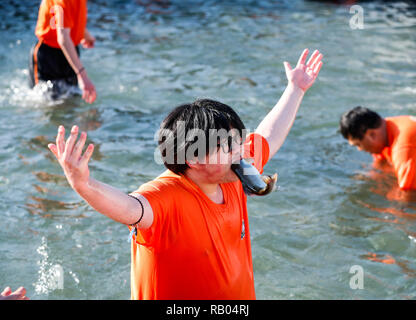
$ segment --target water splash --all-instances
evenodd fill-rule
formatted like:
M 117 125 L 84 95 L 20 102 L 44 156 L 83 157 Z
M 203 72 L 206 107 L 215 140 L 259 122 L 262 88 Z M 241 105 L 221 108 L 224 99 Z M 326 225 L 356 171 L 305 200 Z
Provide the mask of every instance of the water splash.
M 40 254 L 41 258 L 37 263 L 39 265 L 38 278 L 37 282 L 34 284 L 35 288 L 35 292 L 40 295 L 43 294 L 47 295 L 51 292 L 55 290 L 63 290 L 64 286 L 64 271 L 62 266 L 58 264 L 53 265 L 49 260 L 48 248 L 46 238 L 42 236 L 42 241 L 41 245 L 37 248 L 37 253 Z
M 78 86 L 69 85 L 68 83 L 63 80 L 57 80 L 53 81 L 40 81 L 33 89 L 34 92 L 48 101 L 59 101 L 67 99 L 76 96 L 80 96 L 82 93 Z
M 53 81 L 40 81 L 32 90 L 20 76 L 11 80 L 9 86 L 6 90 L 6 94 L 9 98 L 9 104 L 24 107 L 34 108 L 39 107 L 59 105 L 65 102 L 65 100 L 82 95 L 82 92 L 79 87 L 75 86 L 69 85 L 63 80 Z M 25 74 L 27 70 L 22 70 L 22 74 Z

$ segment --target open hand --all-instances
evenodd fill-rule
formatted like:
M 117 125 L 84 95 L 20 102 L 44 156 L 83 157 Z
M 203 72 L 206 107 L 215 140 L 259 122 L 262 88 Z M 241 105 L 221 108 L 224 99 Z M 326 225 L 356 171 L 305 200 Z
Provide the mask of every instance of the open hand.
M 89 172 L 88 163 L 92 155 L 94 149 L 94 145 L 90 143 L 82 156 L 82 151 L 86 141 L 87 136 L 86 132 L 82 132 L 78 141 L 76 142 L 78 134 L 78 127 L 73 125 L 69 138 L 65 141 L 65 128 L 60 125 L 56 139 L 56 144 L 49 144 L 48 146 L 52 153 L 54 154 L 62 168 L 69 183 L 74 190 L 77 191 L 88 184 L 89 178 Z
M 287 78 L 290 84 L 297 86 L 305 92 L 312 86 L 317 77 L 322 66 L 322 62 L 321 60 L 323 56 L 317 49 L 314 52 L 306 64 L 305 64 L 309 51 L 308 49 L 305 49 L 301 55 L 298 61 L 296 68 L 293 70 L 289 63 L 285 61 L 284 64 L 285 69 Z
M 29 300 L 29 298 L 25 296 L 26 292 L 26 290 L 24 287 L 20 287 L 15 291 L 13 293 L 10 287 L 6 287 L 0 295 L 0 300 Z

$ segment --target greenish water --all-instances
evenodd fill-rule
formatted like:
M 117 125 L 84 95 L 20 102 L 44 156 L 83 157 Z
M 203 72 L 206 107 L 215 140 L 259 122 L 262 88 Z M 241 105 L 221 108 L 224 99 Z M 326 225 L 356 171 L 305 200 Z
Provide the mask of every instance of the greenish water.
M 157 176 L 164 168 L 156 164 L 153 156 L 156 146 L 154 135 L 163 117 L 176 105 L 205 97 L 219 100 L 234 107 L 252 131 L 279 98 L 286 84 L 282 61 L 287 60 L 294 65 L 303 48 L 318 49 L 324 53 L 324 64 L 318 80 L 305 97 L 294 125 L 284 145 L 266 167 L 265 173 L 278 172 L 280 190 L 264 198 L 250 198 L 248 202 L 257 299 L 416 299 L 416 204 L 390 200 L 385 196 L 395 184 L 394 177 L 370 178 L 371 157 L 348 146 L 337 132 L 338 119 L 344 111 L 357 105 L 369 106 L 384 116 L 416 113 L 416 7 L 409 2 L 364 2 L 364 30 L 351 30 L 349 7 L 309 1 L 172 1 L 167 8 L 145 7 L 134 1 L 89 1 L 89 30 L 97 37 L 96 48 L 82 52 L 82 59 L 97 89 L 98 100 L 91 106 L 77 98 L 54 104 L 43 101 L 27 89 L 28 52 L 35 39 L 33 33 L 38 11 L 38 1 L 15 1 L 0 4 L 0 245 L 0 286 L 25 286 L 31 299 L 130 299 L 130 249 L 127 229 L 92 210 L 69 187 L 58 164 L 45 146 L 54 140 L 58 125 L 69 127 L 75 124 L 88 131 L 90 141 L 97 145 L 91 165 L 92 176 L 128 192 Z M 350 289 L 350 267 L 360 265 L 364 271 L 364 290 Z M 63 267 L 64 289 L 56 289 L 50 280 L 55 264 Z

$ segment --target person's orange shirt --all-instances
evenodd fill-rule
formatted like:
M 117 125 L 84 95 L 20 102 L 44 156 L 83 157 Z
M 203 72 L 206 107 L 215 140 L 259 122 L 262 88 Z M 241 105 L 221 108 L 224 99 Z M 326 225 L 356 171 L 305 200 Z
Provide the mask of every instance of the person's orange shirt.
M 160 300 L 171 299 L 255 299 L 254 279 L 247 208 L 246 203 L 247 199 L 240 181 L 221 184 L 225 203 L 217 204 L 210 200 L 194 182 L 182 175 L 177 175 L 168 170 L 154 180 L 141 186 L 136 192 L 142 194 L 149 202 L 153 210 L 154 218 L 152 226 L 145 230 L 140 230 L 132 242 L 131 253 L 131 299 L 156 299 Z M 245 157 L 254 158 L 254 164 L 261 172 L 269 157 L 269 147 L 267 141 L 258 134 L 250 134 L 246 141 Z
M 57 41 L 56 27 L 71 28 L 70 36 L 75 46 L 79 44 L 84 37 L 84 34 L 87 22 L 87 0 L 42 0 L 39 10 L 37 25 L 36 24 L 35 34 L 38 38 L 41 41 L 47 45 L 56 48 L 60 48 L 60 47 Z
M 388 142 L 388 146 L 383 149 L 382 153 L 376 159 L 386 159 L 393 168 L 395 172 L 400 189 L 407 190 L 411 189 L 416 191 L 416 117 L 412 116 L 399 116 L 386 118 L 386 126 Z

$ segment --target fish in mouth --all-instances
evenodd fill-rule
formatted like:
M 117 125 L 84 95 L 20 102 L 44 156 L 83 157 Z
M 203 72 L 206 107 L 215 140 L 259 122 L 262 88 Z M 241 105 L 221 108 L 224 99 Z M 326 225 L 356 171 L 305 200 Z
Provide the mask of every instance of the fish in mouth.
M 232 164 L 231 168 L 240 180 L 242 183 L 244 191 L 248 195 L 259 195 L 263 196 L 268 194 L 274 190 L 278 175 L 276 173 L 272 176 L 265 175 L 261 176 L 257 169 L 247 161 L 242 158 L 239 163 Z

